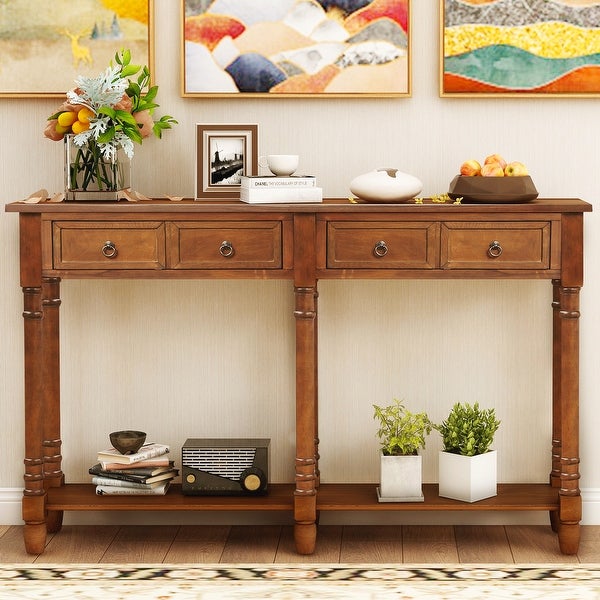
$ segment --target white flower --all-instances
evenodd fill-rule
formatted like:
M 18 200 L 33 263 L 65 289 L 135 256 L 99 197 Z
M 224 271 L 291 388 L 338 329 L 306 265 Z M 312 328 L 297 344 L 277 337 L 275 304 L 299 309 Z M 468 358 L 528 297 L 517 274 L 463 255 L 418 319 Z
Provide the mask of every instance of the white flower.
M 72 103 L 77 104 L 83 104 L 87 106 L 95 112 L 102 106 L 113 106 L 120 101 L 129 85 L 129 81 L 127 79 L 120 77 L 121 66 L 108 67 L 103 74 L 95 78 L 91 78 L 82 76 L 77 77 L 75 81 L 77 88 L 67 93 L 67 96 Z

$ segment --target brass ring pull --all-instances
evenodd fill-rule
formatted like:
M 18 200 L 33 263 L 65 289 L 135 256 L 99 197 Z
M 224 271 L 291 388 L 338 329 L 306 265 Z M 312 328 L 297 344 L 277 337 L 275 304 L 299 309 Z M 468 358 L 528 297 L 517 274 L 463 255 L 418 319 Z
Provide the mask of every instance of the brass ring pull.
M 388 248 L 386 242 L 382 240 L 382 241 L 377 242 L 374 247 L 373 252 L 376 257 L 384 257 L 388 252 Z
M 229 258 L 233 256 L 235 252 L 234 248 L 231 242 L 224 240 L 221 244 L 219 250 L 220 254 L 225 258 Z
M 106 241 L 101 249 L 102 254 L 107 258 L 111 259 L 116 257 L 118 253 L 116 246 L 112 241 Z
M 498 258 L 503 253 L 503 249 L 499 242 L 497 241 L 492 241 L 489 246 L 487 253 L 490 258 Z

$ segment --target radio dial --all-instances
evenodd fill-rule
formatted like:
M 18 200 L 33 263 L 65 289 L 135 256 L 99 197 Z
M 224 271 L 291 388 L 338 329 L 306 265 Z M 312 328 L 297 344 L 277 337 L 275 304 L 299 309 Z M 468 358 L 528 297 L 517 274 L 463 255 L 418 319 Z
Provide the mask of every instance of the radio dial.
M 252 467 L 244 470 L 241 475 L 240 482 L 243 489 L 250 492 L 258 492 L 266 486 L 267 481 L 264 472 L 260 468 Z

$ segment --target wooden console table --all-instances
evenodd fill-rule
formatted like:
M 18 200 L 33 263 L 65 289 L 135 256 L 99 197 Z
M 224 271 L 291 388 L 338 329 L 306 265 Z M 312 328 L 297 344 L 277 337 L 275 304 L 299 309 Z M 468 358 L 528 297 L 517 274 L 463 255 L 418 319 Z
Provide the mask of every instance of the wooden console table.
M 579 295 L 583 280 L 583 213 L 592 210 L 589 204 L 577 199 L 538 200 L 524 204 L 464 205 L 416 204 L 354 204 L 342 199 L 329 199 L 322 204 L 257 206 L 234 202 L 157 201 L 83 204 L 73 203 L 8 204 L 5 210 L 20 213 L 20 278 L 24 299 L 25 405 L 25 464 L 23 510 L 25 550 L 35 555 L 44 551 L 47 531 L 59 531 L 64 510 L 293 510 L 297 551 L 304 555 L 315 551 L 318 511 L 441 510 L 445 511 L 548 510 L 563 554 L 577 553 L 581 512 L 578 445 L 579 345 Z M 175 485 L 164 497 L 130 496 L 97 497 L 91 484 L 66 484 L 61 467 L 59 345 L 60 281 L 68 278 L 165 279 L 217 278 L 236 279 L 288 278 L 294 281 L 296 332 L 296 437 L 295 484 L 271 486 L 267 497 L 187 497 Z M 378 504 L 374 485 L 319 485 L 317 408 L 317 283 L 319 279 L 549 279 L 553 286 L 553 380 L 551 469 L 548 484 L 500 485 L 497 497 L 470 504 L 438 497 L 436 485 L 424 485 L 425 503 Z

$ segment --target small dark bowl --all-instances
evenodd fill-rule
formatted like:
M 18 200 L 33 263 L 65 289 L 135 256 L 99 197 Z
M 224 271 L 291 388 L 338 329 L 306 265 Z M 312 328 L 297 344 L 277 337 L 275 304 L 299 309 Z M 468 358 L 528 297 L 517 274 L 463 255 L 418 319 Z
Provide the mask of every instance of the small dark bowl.
M 141 448 L 144 443 L 146 438 L 146 432 L 128 430 L 124 430 L 110 433 L 109 437 L 113 447 L 123 454 L 134 454 Z
M 530 176 L 506 176 L 502 177 L 468 176 L 457 175 L 450 184 L 448 195 L 452 198 L 462 197 L 464 201 L 468 201 L 488 203 L 523 203 L 538 198 L 538 192 Z

